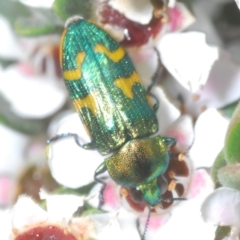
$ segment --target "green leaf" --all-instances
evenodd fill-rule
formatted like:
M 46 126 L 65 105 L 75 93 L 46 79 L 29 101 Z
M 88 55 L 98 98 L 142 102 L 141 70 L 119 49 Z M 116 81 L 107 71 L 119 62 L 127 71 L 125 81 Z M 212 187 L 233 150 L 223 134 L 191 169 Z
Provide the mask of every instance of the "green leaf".
M 0 112 L 0 123 L 1 123 L 9 127 L 10 128 L 15 130 L 24 134 L 33 135 L 39 134 L 43 132 L 46 128 L 41 120 L 32 119 L 28 119 L 22 118 L 12 113 L 12 115 L 7 117 L 3 115 Z
M 237 101 L 228 105 L 223 108 L 219 109 L 219 110 L 222 114 L 224 116 L 228 118 L 231 118 L 239 102 L 240 101 Z
M 4 59 L 0 57 L 0 65 L 4 68 L 8 67 L 8 66 L 13 64 L 17 62 L 16 60 L 8 59 Z
M 11 106 L 5 98 L 1 95 L 0 96 L 0 107 L 1 105 L 0 112 L 0 123 L 5 125 L 9 127 L 10 128 L 25 134 L 33 135 L 38 134 L 44 132 L 47 126 L 45 125 L 44 121 L 43 121 L 39 119 L 29 119 L 23 118 L 17 115 L 11 110 Z
M 59 194 L 74 194 L 82 196 L 84 195 L 88 195 L 90 191 L 96 183 L 97 182 L 93 182 L 89 184 L 76 189 L 68 188 L 64 188 L 62 187 L 55 190 L 54 193 Z
M 240 190 L 240 164 L 236 164 L 238 165 L 229 165 L 222 168 L 218 171 L 218 178 L 222 185 L 223 186 L 233 188 L 237 190 Z
M 226 161 L 230 164 L 233 164 L 240 163 L 240 103 L 235 110 L 228 128 L 227 133 L 225 139 L 224 153 Z
M 226 162 L 223 150 L 217 155 L 217 156 L 212 167 L 211 172 L 211 176 L 215 184 L 216 189 L 217 188 L 221 186 L 221 185 L 218 178 L 218 172 L 220 168 L 221 170 L 221 168 L 226 166 L 227 164 L 227 162 Z
M 80 195 L 85 195 L 89 194 L 90 190 L 96 185 L 96 182 L 93 182 L 89 184 L 81 187 L 77 189 L 76 188 L 76 192 Z
M 53 4 L 53 9 L 60 18 L 65 21 L 70 17 L 75 15 L 79 15 L 86 19 L 89 19 L 91 15 L 92 7 L 92 0 L 87 0 L 89 1 L 83 0 L 55 0 Z
M 15 24 L 15 29 L 18 34 L 25 37 L 32 37 L 46 35 L 48 34 L 61 33 L 63 29 L 62 27 L 54 25 L 41 23 L 37 21 L 35 21 L 35 19 L 26 19 L 19 19 Z
M 94 214 L 104 213 L 105 211 L 102 210 L 94 207 L 91 205 L 86 201 L 85 201 L 83 206 L 82 206 L 75 212 L 74 216 L 77 217 L 84 216 L 88 216 Z
M 31 12 L 31 16 L 26 18 L 21 18 L 17 19 L 14 25 L 16 31 L 19 35 L 24 36 L 30 37 L 34 36 L 38 36 L 55 33 L 61 33 L 63 29 L 63 22 L 51 11 L 47 9 L 41 9 L 37 8 L 39 9 L 32 9 Z
M 215 239 L 213 240 L 221 240 L 228 236 L 230 234 L 231 228 L 227 226 L 218 226 L 215 232 Z
M 19 17 L 25 17 L 30 16 L 30 10 L 24 5 L 16 1 L 6 0 L 0 0 L 0 14 L 7 18 L 12 25 Z
M 184 4 L 190 11 L 192 14 L 193 12 L 193 7 L 192 6 L 195 1 L 196 0 L 178 0 L 178 2 L 180 2 Z

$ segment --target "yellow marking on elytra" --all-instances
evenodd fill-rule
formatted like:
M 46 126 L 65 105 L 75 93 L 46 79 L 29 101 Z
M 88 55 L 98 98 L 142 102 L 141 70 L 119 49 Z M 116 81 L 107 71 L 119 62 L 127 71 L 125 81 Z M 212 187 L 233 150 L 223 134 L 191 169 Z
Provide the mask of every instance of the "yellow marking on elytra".
M 121 47 L 120 47 L 116 50 L 112 52 L 103 45 L 99 44 L 97 44 L 94 49 L 95 51 L 95 52 L 99 53 L 103 53 L 114 62 L 118 62 L 124 57 L 125 53 L 124 49 Z
M 67 70 L 63 72 L 64 78 L 66 80 L 79 80 L 81 77 L 82 73 L 81 69 L 81 65 L 83 62 L 86 55 L 86 53 L 84 52 L 79 52 L 76 57 L 77 68 L 73 70 Z
M 84 107 L 85 107 L 91 110 L 94 115 L 96 116 L 98 111 L 98 106 L 93 93 L 92 93 L 88 95 L 84 98 L 80 99 L 74 99 L 73 102 L 74 107 L 79 111 Z
M 59 54 L 59 59 L 60 65 L 62 68 L 63 56 L 63 43 L 65 38 L 66 32 L 67 34 L 67 29 L 64 29 L 64 30 L 61 37 L 60 43 Z
M 132 88 L 135 83 L 141 83 L 141 81 L 139 75 L 134 71 L 130 77 L 128 78 L 119 78 L 114 81 L 114 84 L 123 91 L 123 93 L 129 98 L 134 98 Z

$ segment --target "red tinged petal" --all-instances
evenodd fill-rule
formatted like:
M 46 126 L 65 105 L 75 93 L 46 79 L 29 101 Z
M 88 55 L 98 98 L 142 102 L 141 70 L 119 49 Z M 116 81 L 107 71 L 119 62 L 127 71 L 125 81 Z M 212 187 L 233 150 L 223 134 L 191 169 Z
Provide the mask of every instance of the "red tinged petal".
M 144 25 L 137 22 L 132 21 L 128 19 L 122 14 L 110 7 L 110 6 L 106 5 L 103 9 L 101 13 L 102 21 L 103 24 L 110 24 L 114 26 L 116 26 L 123 29 L 124 33 L 124 38 L 121 43 L 122 43 L 122 45 L 130 47 L 131 46 L 139 46 L 143 45 L 147 43 L 150 37 L 156 37 L 163 27 L 162 18 L 153 18 L 149 23 Z
M 15 240 L 57 240 L 77 240 L 77 238 L 63 229 L 62 229 L 58 227 L 49 225 L 47 226 L 41 227 L 37 227 L 30 229 L 27 231 L 16 236 Z

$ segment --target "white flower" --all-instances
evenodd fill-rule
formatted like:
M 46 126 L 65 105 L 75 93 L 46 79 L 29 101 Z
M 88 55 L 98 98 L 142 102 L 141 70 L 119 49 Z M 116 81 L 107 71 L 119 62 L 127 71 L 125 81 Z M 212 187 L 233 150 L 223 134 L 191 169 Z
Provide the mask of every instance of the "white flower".
M 116 1 L 110 1 L 102 5 L 96 9 L 95 17 L 99 25 L 100 25 L 125 46 L 132 47 L 140 47 L 144 46 L 153 47 L 157 41 L 158 42 L 162 35 L 168 32 L 178 31 L 182 30 L 194 22 L 194 18 L 184 5 L 180 3 L 175 3 L 174 0 L 167 3 L 163 1 L 163 6 L 157 6 L 149 0 L 139 1 L 137 5 L 133 0 L 118 0 Z M 103 3 L 99 0 L 99 5 Z
M 50 162 L 49 162 L 51 171 L 54 178 L 61 184 L 72 188 L 76 188 L 92 182 L 95 169 L 99 166 L 103 159 L 101 155 L 95 150 L 86 150 L 79 147 L 75 142 L 73 138 L 66 139 L 60 140 L 50 145 Z M 82 125 L 78 115 L 75 113 L 64 118 L 60 123 L 57 129 L 52 130 L 51 135 L 52 136 L 57 133 L 59 134 L 64 133 L 76 133 L 80 134 L 80 139 L 81 143 L 86 143 L 90 141 L 90 139 L 85 130 L 83 125 Z
M 235 0 L 235 1 L 239 8 L 240 8 L 240 2 L 237 0 Z
M 202 215 L 205 221 L 215 225 L 226 226 L 231 226 L 231 234 L 228 240 L 239 240 L 240 228 L 240 192 L 234 189 L 225 187 L 221 187 L 208 196 L 205 200 L 201 208 Z
M 211 167 L 216 157 L 221 150 L 224 144 L 225 135 L 228 127 L 229 121 L 220 114 L 217 110 L 213 109 L 208 109 L 201 114 L 197 120 L 195 126 L 195 140 L 193 145 L 190 150 L 189 154 L 192 159 L 194 159 L 194 167 L 196 168 L 205 166 L 206 167 Z
M 0 16 L 0 22 L 1 36 L 0 57 L 4 59 L 4 58 L 14 60 L 18 60 L 23 58 L 24 52 L 20 45 L 19 40 L 16 36 L 11 28 L 10 23 L 2 16 Z
M 64 103 L 66 99 L 66 95 L 62 87 L 56 79 L 51 79 L 44 76 L 40 76 L 29 72 L 34 70 L 28 65 L 26 64 L 18 64 L 10 67 L 0 72 L 0 80 L 1 78 L 0 91 L 1 93 L 7 100 L 11 105 L 11 110 L 21 117 L 30 118 L 44 118 L 51 115 L 59 109 Z
M 113 235 L 116 234 L 120 237 L 123 231 L 118 226 L 117 214 L 93 214 L 81 217 L 73 217 L 74 212 L 83 205 L 83 198 L 75 195 L 49 195 L 42 191 L 41 195 L 46 201 L 46 211 L 34 202 L 30 197 L 24 196 L 20 196 L 17 202 L 11 210 L 3 211 L 0 212 L 0 220 L 2 228 L 0 235 L 1 239 L 13 239 L 18 240 L 23 239 L 28 240 L 38 237 L 41 239 L 53 239 L 69 240 L 106 239 L 112 239 Z
M 158 48 L 161 54 L 161 59 L 163 64 L 174 77 L 189 91 L 194 93 L 198 90 L 203 86 L 204 86 L 209 76 L 209 73 L 213 64 L 218 58 L 218 49 L 215 47 L 211 47 L 206 44 L 206 37 L 204 33 L 196 32 L 187 32 L 185 33 L 174 33 L 165 35 L 159 43 Z
M 50 8 L 51 7 L 54 1 L 55 0 L 20 0 L 20 2 L 22 2 L 24 4 L 28 5 L 32 7 L 48 8 Z
M 151 0 L 142 0 L 138 1 L 138 5 L 134 0 L 117 0 L 113 1 L 110 1 L 109 4 L 113 9 L 115 9 L 121 13 L 125 15 L 125 17 L 133 21 L 137 22 L 141 24 L 146 24 L 150 22 L 151 18 L 152 18 L 153 6 L 150 1 Z
M 95 150 L 88 150 L 80 148 L 75 142 L 73 138 L 69 137 L 50 144 L 49 159 L 50 157 L 50 166 L 52 173 L 54 177 L 57 181 L 65 186 L 76 188 L 83 185 L 90 183 L 93 179 L 94 172 L 97 167 L 101 164 L 105 157 Z M 162 104 L 159 109 L 157 113 L 157 117 L 159 120 L 160 126 L 158 134 L 163 134 L 172 123 L 178 119 L 180 113 L 166 98 L 159 87 L 155 87 L 153 91 L 154 94 L 158 94 L 159 100 Z M 53 130 L 52 126 L 50 136 L 54 136 L 55 134 L 70 133 L 76 133 L 80 136 L 79 139 L 81 144 L 90 142 L 90 139 L 86 131 L 77 114 L 73 114 L 65 118 L 59 122 L 57 127 Z M 191 130 L 191 123 L 188 125 Z M 160 125 L 162 121 L 163 125 Z
M 59 82 L 58 71 L 59 62 L 56 52 L 58 49 L 59 37 L 54 36 L 23 40 L 15 36 L 12 31 L 9 23 L 2 17 L 0 17 L 0 26 L 3 30 L 2 35 L 4 47 L 0 48 L 0 57 L 3 59 L 19 61 L 18 62 L 6 68 L 0 68 L 0 92 L 1 94 L 11 106 L 11 110 L 17 115 L 27 118 L 44 118 L 50 116 L 62 107 L 66 100 L 66 93 L 63 87 L 63 82 Z
M 26 149 L 30 141 L 30 138 L 11 129 L 1 124 L 0 125 L 0 134 L 1 136 L 0 143 L 3 147 L 1 148 L 0 157 L 1 161 L 0 162 L 0 207 L 6 207 L 12 204 L 15 196 L 14 196 L 16 189 L 16 180 L 18 176 L 23 168 L 25 161 L 24 157 Z
M 151 217 L 147 233 L 147 239 L 167 238 L 169 229 L 174 228 L 180 231 L 178 222 L 183 220 L 186 224 L 181 225 L 181 229 L 188 228 L 189 223 L 192 227 L 198 227 L 202 229 L 202 235 L 199 235 L 199 239 L 205 237 L 210 240 L 214 234 L 215 228 L 214 226 L 205 225 L 200 214 L 200 207 L 203 200 L 213 189 L 213 184 L 208 173 L 204 170 L 192 170 L 191 164 L 195 168 L 208 166 L 208 162 L 203 159 L 195 158 L 190 158 L 186 158 L 184 162 L 175 164 L 169 167 L 176 173 L 175 179 L 180 185 L 175 189 L 183 191 L 183 196 L 187 198 L 187 201 L 175 204 L 170 210 L 168 205 L 163 205 L 166 210 L 158 208 L 155 214 L 153 213 Z M 96 167 L 105 159 L 98 152 L 91 150 L 85 150 L 80 148 L 75 142 L 73 138 L 59 140 L 50 144 L 51 154 L 50 164 L 53 175 L 57 181 L 66 186 L 76 188 L 84 185 L 93 181 L 93 177 Z M 175 137 L 179 143 L 179 147 L 183 152 L 188 150 L 192 143 L 194 138 L 198 138 L 196 127 L 196 136 L 194 136 L 192 118 L 188 115 L 180 115 L 179 111 L 168 101 L 162 91 L 159 87 L 154 87 L 153 92 L 159 97 L 160 107 L 157 113 L 160 125 L 162 123 L 164 127 L 158 132 L 162 135 Z M 107 187 L 104 192 L 104 204 L 103 208 L 109 211 L 118 211 L 120 216 L 126 207 L 129 216 L 135 216 L 135 222 L 140 216 L 140 232 L 143 233 L 146 222 L 146 217 L 148 210 L 147 206 L 133 202 L 130 195 L 123 195 L 121 187 L 110 181 L 107 181 Z M 81 143 L 85 143 L 90 141 L 77 114 L 74 114 L 61 121 L 56 131 L 57 134 L 66 133 L 77 133 L 80 137 Z M 205 153 L 204 157 L 208 159 L 207 152 L 211 147 L 205 139 L 201 139 L 201 141 L 194 142 L 195 156 L 197 156 L 197 151 Z M 206 112 L 206 117 L 203 116 L 204 121 L 199 120 L 198 124 L 202 130 L 206 127 L 207 131 L 211 134 L 212 127 L 207 125 L 213 115 Z M 92 191 L 91 196 L 96 196 L 91 202 L 94 206 L 98 205 L 99 186 Z M 219 150 L 221 142 L 218 135 L 212 135 L 211 139 L 217 146 Z M 191 239 L 193 236 L 190 231 L 186 236 L 185 230 L 182 230 L 182 237 L 187 236 L 186 239 Z M 172 231 L 169 239 L 173 239 L 180 234 L 178 231 Z M 224 132 L 223 126 L 227 124 L 223 121 L 220 132 Z M 192 156 L 191 149 L 187 155 Z M 206 147 L 206 151 L 202 150 L 202 146 Z M 215 114 L 221 119 L 220 115 Z M 180 219 L 184 216 L 184 220 Z M 212 120 L 214 125 L 214 118 Z

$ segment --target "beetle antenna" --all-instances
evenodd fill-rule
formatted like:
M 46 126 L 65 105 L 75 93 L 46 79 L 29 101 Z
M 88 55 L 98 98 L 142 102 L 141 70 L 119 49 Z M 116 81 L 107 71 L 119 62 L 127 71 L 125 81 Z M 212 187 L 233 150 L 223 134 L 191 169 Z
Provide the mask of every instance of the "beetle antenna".
M 165 198 L 167 199 L 162 199 L 162 201 L 167 202 L 180 201 L 184 201 L 188 199 L 185 198 Z
M 145 226 L 144 232 L 143 232 L 141 240 L 145 240 L 146 235 L 148 227 L 150 220 L 151 214 L 151 210 L 149 206 L 149 210 L 146 223 Z

